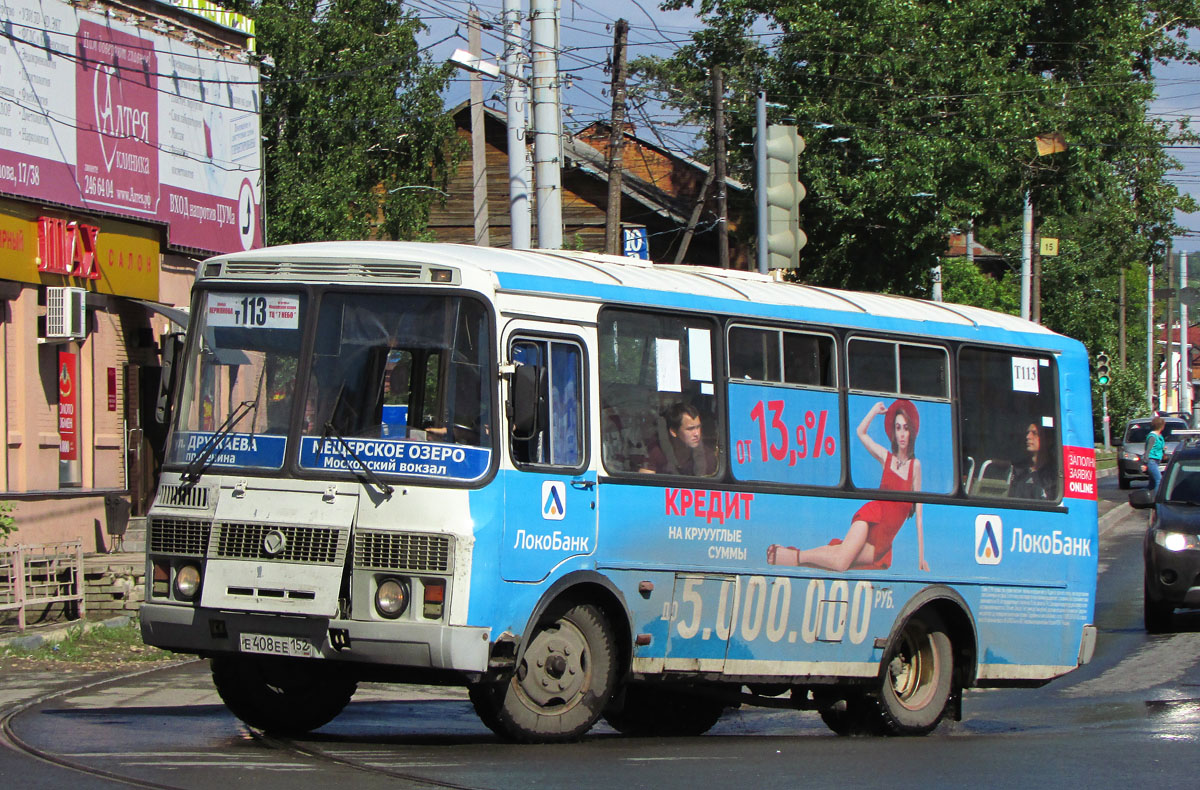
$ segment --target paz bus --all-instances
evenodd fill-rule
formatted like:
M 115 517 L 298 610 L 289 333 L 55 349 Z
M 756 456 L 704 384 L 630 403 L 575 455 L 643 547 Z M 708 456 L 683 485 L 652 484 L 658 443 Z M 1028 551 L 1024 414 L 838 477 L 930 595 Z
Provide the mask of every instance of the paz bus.
M 816 711 L 839 734 L 924 734 L 960 712 L 964 688 L 1041 685 L 1089 661 L 1096 640 L 1097 508 L 1088 361 L 1082 344 L 1019 318 L 970 307 L 793 284 L 754 273 L 670 265 L 578 252 L 390 242 L 329 242 L 261 249 L 212 258 L 198 267 L 162 477 L 148 521 L 147 590 L 140 626 L 147 644 L 210 658 L 213 681 L 227 707 L 248 725 L 269 731 L 306 732 L 334 719 L 362 681 L 464 685 L 481 721 L 503 738 L 535 743 L 576 739 L 601 719 L 624 734 L 693 735 L 705 732 L 731 707 L 756 704 Z

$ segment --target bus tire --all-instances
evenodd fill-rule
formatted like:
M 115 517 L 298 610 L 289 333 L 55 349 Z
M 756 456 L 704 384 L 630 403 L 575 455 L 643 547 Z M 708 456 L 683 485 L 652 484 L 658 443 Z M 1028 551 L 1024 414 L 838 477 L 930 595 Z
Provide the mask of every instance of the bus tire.
M 536 628 L 511 678 L 503 683 L 487 686 L 478 686 L 471 690 L 470 698 L 482 722 L 502 738 L 525 743 L 550 743 L 576 740 L 591 728 L 607 705 L 615 686 L 617 674 L 615 642 L 610 625 L 601 610 L 589 604 L 579 604 L 547 614 Z
M 319 728 L 333 719 L 342 711 L 356 691 L 357 682 L 344 673 L 318 662 L 262 659 L 243 656 L 220 656 L 212 659 L 211 668 L 214 685 L 227 708 L 246 725 L 272 733 L 301 734 Z
M 881 665 L 881 686 L 878 698 L 879 720 L 884 733 L 894 735 L 924 735 L 935 729 L 945 713 L 953 690 L 953 653 L 951 641 L 941 620 L 933 612 L 924 612 L 910 617 L 890 646 Z
M 877 701 L 863 694 L 856 694 L 819 709 L 819 715 L 828 728 L 836 734 L 843 737 L 881 735 L 881 721 Z
M 1148 583 L 1144 583 L 1144 596 L 1143 603 L 1144 623 L 1146 632 L 1150 634 L 1160 634 L 1170 631 L 1172 626 L 1174 607 L 1166 603 L 1154 601 L 1151 597 Z
M 727 708 L 724 702 L 691 690 L 675 689 L 655 684 L 632 684 L 626 687 L 620 707 L 610 706 L 603 715 L 607 723 L 623 735 L 634 737 L 685 737 L 702 735 L 714 726 Z

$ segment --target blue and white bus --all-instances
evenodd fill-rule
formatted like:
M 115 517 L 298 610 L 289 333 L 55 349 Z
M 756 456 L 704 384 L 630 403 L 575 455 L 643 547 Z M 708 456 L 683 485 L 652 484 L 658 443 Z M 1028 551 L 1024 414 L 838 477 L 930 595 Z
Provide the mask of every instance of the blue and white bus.
M 733 705 L 760 704 L 815 710 L 838 733 L 922 734 L 960 712 L 964 688 L 1042 684 L 1090 660 L 1096 638 L 1097 508 L 1088 361 L 1081 344 L 1018 318 L 968 307 L 791 284 L 753 273 L 664 265 L 587 253 L 390 242 L 334 242 L 261 249 L 200 263 L 162 480 L 149 519 L 143 634 L 147 644 L 210 658 L 215 685 L 229 708 L 251 727 L 306 732 L 335 718 L 363 680 L 465 685 L 482 722 L 504 738 L 535 743 L 578 738 L 601 718 L 627 734 L 700 734 Z

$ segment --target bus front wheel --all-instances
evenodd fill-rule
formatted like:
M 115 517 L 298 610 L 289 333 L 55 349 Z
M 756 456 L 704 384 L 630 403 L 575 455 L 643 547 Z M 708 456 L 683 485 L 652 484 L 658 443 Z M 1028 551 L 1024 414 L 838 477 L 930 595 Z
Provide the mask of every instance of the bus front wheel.
M 246 724 L 265 731 L 286 734 L 300 734 L 321 727 L 337 716 L 349 702 L 358 687 L 355 680 L 316 661 L 294 661 L 244 656 L 220 656 L 212 659 L 211 670 L 214 684 L 222 700 L 230 711 Z
M 879 706 L 880 722 L 884 731 L 894 735 L 924 735 L 935 729 L 945 712 L 952 692 L 953 680 L 953 654 L 951 642 L 940 619 L 931 612 L 915 615 L 907 621 L 886 654 L 882 667 L 882 685 L 879 691 Z
M 470 698 L 482 722 L 504 739 L 533 743 L 563 742 L 576 739 L 593 726 L 611 697 L 617 677 L 615 642 L 611 627 L 602 611 L 589 604 L 578 604 L 550 614 L 540 622 L 526 647 L 516 670 L 506 683 L 472 688 Z

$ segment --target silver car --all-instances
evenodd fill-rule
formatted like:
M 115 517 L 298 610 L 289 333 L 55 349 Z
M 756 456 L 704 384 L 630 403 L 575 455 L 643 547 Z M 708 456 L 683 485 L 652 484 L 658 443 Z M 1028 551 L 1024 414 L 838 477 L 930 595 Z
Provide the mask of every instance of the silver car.
M 1151 418 L 1139 418 L 1128 422 L 1118 453 L 1118 484 L 1121 489 L 1129 489 L 1132 480 L 1149 480 L 1147 466 L 1144 457 L 1146 437 L 1151 429 Z M 1174 431 L 1189 428 L 1188 424 L 1184 420 L 1175 418 L 1164 418 L 1165 422 L 1163 433 L 1165 442 L 1163 458 L 1159 465 L 1163 469 L 1179 444 L 1179 440 L 1171 437 Z

